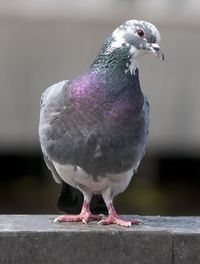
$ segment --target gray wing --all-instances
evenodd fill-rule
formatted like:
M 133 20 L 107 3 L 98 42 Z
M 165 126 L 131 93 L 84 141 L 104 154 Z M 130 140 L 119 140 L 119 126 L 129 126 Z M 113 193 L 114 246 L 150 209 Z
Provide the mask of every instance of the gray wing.
M 43 153 L 44 160 L 49 170 L 50 170 L 55 181 L 55 182 L 60 184 L 62 181 L 61 177 L 60 177 L 55 168 L 53 164 L 49 159 L 48 156 Z
M 141 160 L 142 160 L 145 154 L 147 145 L 149 130 L 149 113 L 150 107 L 148 99 L 145 95 L 144 98 L 144 102 L 143 109 L 142 111 L 144 115 L 145 125 L 146 137 L 145 137 L 146 139 L 145 140 L 144 149 L 142 153 Z
M 39 131 L 39 135 L 40 139 L 41 147 L 43 154 L 44 160 L 48 168 L 51 172 L 54 179 L 57 183 L 61 183 L 62 181 L 62 180 L 55 168 L 51 160 L 48 156 L 46 152 L 41 139 L 42 135 L 41 136 L 40 130 L 41 126 L 45 126 L 44 121 L 41 117 L 42 116 L 41 113 L 46 104 L 48 104 L 52 97 L 56 96 L 56 92 L 57 94 L 60 92 L 61 92 L 64 86 L 68 81 L 64 81 L 57 83 L 47 88 L 43 93 L 41 97 L 40 106 L 40 118 Z

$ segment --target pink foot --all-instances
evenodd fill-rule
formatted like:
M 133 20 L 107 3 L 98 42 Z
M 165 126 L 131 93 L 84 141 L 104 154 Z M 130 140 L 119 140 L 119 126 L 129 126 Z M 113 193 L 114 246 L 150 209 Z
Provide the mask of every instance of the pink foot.
M 136 220 L 129 221 L 121 219 L 117 214 L 112 203 L 111 202 L 108 206 L 108 210 L 109 214 L 108 217 L 103 218 L 99 223 L 100 224 L 104 225 L 115 224 L 126 227 L 130 227 L 132 225 L 139 225 L 140 223 L 140 221 Z
M 117 216 L 118 217 L 111 217 L 109 216 L 104 219 L 100 221 L 99 220 L 99 224 L 106 225 L 115 224 L 126 227 L 130 227 L 132 225 L 139 225 L 140 223 L 140 221 L 136 220 L 129 221 L 125 220 L 122 219 Z
M 55 222 L 78 222 L 83 221 L 81 222 L 87 223 L 87 221 L 86 217 L 82 217 L 79 213 L 79 215 L 61 215 L 55 218 L 54 221 Z
M 89 206 L 89 203 L 88 203 L 84 201 L 81 212 L 79 215 L 63 215 L 59 216 L 54 219 L 54 222 L 81 222 L 81 221 L 86 224 L 87 223 L 90 221 L 98 221 L 102 220 L 104 216 L 102 215 L 95 215 L 91 214 Z

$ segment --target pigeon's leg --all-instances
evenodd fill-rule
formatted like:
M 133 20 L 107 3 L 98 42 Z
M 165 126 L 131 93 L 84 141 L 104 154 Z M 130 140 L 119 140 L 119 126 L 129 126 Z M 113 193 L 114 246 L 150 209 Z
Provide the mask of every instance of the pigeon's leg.
M 106 196 L 109 194 L 103 193 L 102 195 L 106 204 L 108 211 L 108 216 L 102 219 L 99 223 L 100 224 L 104 225 L 115 224 L 126 227 L 130 227 L 132 225 L 136 225 L 140 224 L 140 221 L 136 220 L 129 221 L 127 220 L 122 219 L 118 216 L 116 212 L 113 204 L 112 199 L 107 199 L 111 197 Z
M 95 215 L 91 214 L 90 207 L 90 203 L 92 195 L 88 194 L 89 193 L 84 193 L 84 200 L 81 211 L 79 215 L 62 215 L 55 218 L 54 222 L 79 222 L 88 223 L 90 219 L 91 220 L 95 220 L 100 221 L 101 219 L 102 221 L 103 215 Z

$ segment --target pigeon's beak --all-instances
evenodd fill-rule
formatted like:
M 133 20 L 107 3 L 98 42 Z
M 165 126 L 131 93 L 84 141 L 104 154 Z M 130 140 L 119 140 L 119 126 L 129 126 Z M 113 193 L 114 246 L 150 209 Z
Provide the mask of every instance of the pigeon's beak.
M 154 54 L 162 61 L 164 61 L 164 55 L 160 48 L 160 46 L 156 43 L 151 43 L 149 46 L 148 50 Z

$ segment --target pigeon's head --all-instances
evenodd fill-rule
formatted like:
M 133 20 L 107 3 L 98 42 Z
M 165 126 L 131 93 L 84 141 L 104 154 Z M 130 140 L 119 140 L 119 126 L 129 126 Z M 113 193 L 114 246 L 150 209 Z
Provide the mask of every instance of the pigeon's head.
M 111 52 L 117 48 L 123 49 L 124 48 L 128 48 L 132 59 L 136 59 L 147 53 L 152 53 L 157 56 L 160 60 L 164 61 L 164 56 L 161 50 L 159 45 L 160 41 L 160 34 L 158 30 L 154 25 L 150 23 L 145 21 L 135 20 L 128 20 L 123 24 L 116 29 L 112 34 L 111 41 L 110 45 L 107 51 Z

